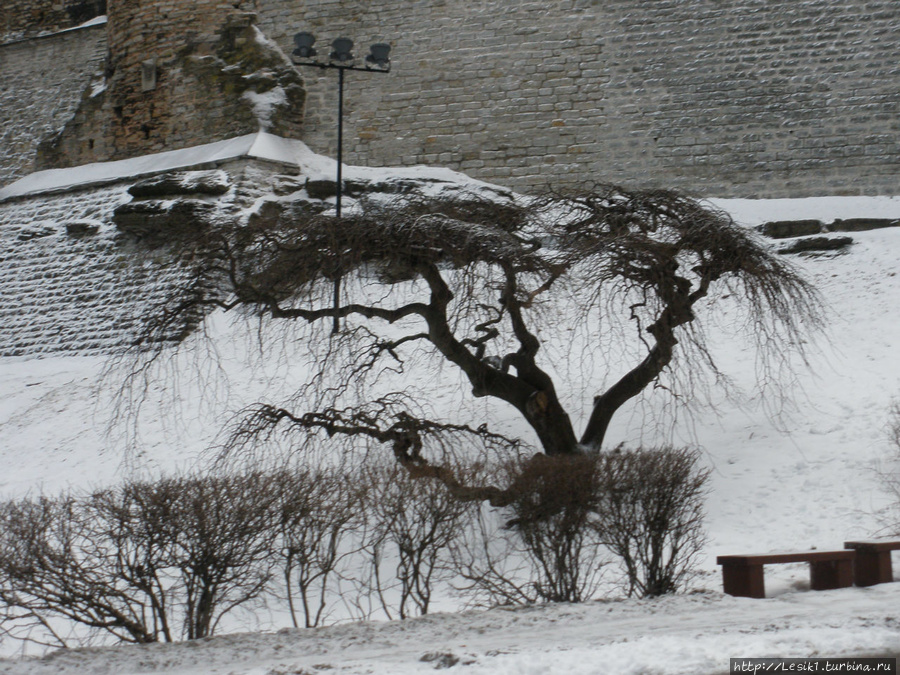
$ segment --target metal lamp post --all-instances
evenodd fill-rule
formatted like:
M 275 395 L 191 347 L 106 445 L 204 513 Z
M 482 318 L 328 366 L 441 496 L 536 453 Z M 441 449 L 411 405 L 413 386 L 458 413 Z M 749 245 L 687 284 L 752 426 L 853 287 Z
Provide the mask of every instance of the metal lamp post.
M 343 36 L 333 40 L 328 60 L 316 60 L 317 53 L 313 46 L 316 40 L 315 36 L 307 31 L 294 35 L 295 48 L 292 53 L 292 60 L 295 65 L 338 70 L 338 117 L 337 140 L 336 199 L 335 213 L 338 220 L 342 215 L 342 180 L 344 72 L 348 70 L 375 73 L 389 73 L 391 68 L 390 54 L 391 46 L 385 43 L 378 43 L 370 45 L 370 52 L 365 58 L 363 67 L 355 65 L 355 57 L 352 52 L 353 41 Z M 340 300 L 340 276 L 334 281 L 334 305 L 338 308 Z M 332 333 L 337 333 L 339 329 L 339 319 L 335 316 Z

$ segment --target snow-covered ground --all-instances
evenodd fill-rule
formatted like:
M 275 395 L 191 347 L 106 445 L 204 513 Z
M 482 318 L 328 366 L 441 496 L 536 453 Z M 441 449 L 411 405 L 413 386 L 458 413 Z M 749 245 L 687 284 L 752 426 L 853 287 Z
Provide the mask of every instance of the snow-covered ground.
M 844 540 L 871 536 L 880 530 L 879 511 L 887 504 L 876 479 L 889 454 L 885 428 L 891 399 L 900 396 L 898 333 L 900 326 L 900 227 L 851 234 L 856 242 L 844 253 L 796 259 L 829 303 L 830 333 L 812 353 L 811 369 L 802 371 L 794 406 L 775 420 L 758 403 L 716 399 L 717 414 L 705 413 L 667 432 L 667 438 L 699 445 L 712 472 L 707 521 L 709 541 L 695 593 L 649 601 L 626 600 L 437 615 L 404 622 L 344 624 L 318 629 L 230 635 L 188 644 L 82 650 L 53 654 L 41 660 L 0 661 L 0 673 L 135 673 L 280 675 L 318 672 L 416 674 L 445 666 L 465 673 L 725 673 L 729 657 L 818 656 L 900 653 L 900 584 L 810 593 L 803 565 L 767 568 L 768 600 L 737 599 L 722 594 L 716 555 L 792 549 L 841 548 Z M 223 349 L 223 371 L 210 366 L 206 377 L 171 388 L 162 380 L 152 387 L 138 429 L 109 423 L 115 378 L 100 379 L 105 363 L 97 358 L 0 359 L 0 496 L 11 497 L 108 483 L 137 468 L 186 468 L 207 447 L 232 413 L 272 388 L 272 372 L 245 369 L 238 348 Z M 854 198 L 715 201 L 745 224 L 800 218 L 900 217 L 900 198 Z M 740 380 L 754 376 L 752 357 L 712 333 L 710 337 L 723 368 Z M 655 431 L 642 425 L 641 407 L 618 417 L 609 439 L 652 442 Z M 198 405 L 197 388 L 218 387 L 219 394 Z M 233 377 L 230 387 L 218 378 L 223 372 Z
M 449 666 L 448 672 L 469 675 L 723 675 L 728 672 L 730 658 L 785 657 L 836 657 L 842 655 L 883 655 L 900 651 L 900 583 L 862 589 L 791 593 L 773 599 L 757 600 L 731 597 L 712 592 L 646 601 L 612 601 L 433 615 L 401 622 L 343 624 L 319 629 L 233 635 L 181 644 L 57 652 L 44 659 L 16 663 L 0 662 L 0 672 L 10 675 L 128 675 L 142 673 L 168 673 L 182 675 L 311 675 L 315 673 L 349 675 L 409 675 L 426 673 Z

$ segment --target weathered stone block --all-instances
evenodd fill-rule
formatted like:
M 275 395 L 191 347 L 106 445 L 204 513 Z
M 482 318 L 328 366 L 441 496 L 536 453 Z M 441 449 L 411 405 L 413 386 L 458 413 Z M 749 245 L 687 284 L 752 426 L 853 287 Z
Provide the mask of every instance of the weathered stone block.
M 825 227 L 821 220 L 807 219 L 804 220 L 774 221 L 765 223 L 757 228 L 764 236 L 777 239 L 804 236 L 821 233 Z
M 129 194 L 136 198 L 143 199 L 169 196 L 200 195 L 218 196 L 226 193 L 231 187 L 231 182 L 227 174 L 223 171 L 192 171 L 171 173 L 155 176 L 139 182 L 128 189 Z
M 871 218 L 856 218 L 852 219 L 838 219 L 829 224 L 827 228 L 830 231 L 854 232 L 900 226 L 900 220 L 893 219 Z
M 83 237 L 87 237 L 95 235 L 99 232 L 100 227 L 100 223 L 92 221 L 76 221 L 72 222 L 66 223 L 66 231 L 69 236 L 78 238 Z
M 840 250 L 848 246 L 853 243 L 853 239 L 847 236 L 835 237 L 816 236 L 797 239 L 778 249 L 778 253 L 785 254 L 812 252 L 823 252 Z
M 154 200 L 129 202 L 116 208 L 113 215 L 113 222 L 120 231 L 129 234 L 150 245 L 160 245 L 179 237 L 193 235 L 209 226 L 217 210 L 216 204 L 190 199 L 179 199 L 174 201 Z

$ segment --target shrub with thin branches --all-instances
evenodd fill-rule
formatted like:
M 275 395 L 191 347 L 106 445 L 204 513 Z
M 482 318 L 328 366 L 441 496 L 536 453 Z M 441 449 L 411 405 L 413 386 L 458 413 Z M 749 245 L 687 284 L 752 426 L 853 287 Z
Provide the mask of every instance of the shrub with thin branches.
M 160 527 L 168 529 L 172 552 L 171 562 L 180 581 L 184 639 L 195 639 L 212 635 L 224 615 L 257 598 L 265 591 L 272 574 L 272 550 L 275 540 L 275 529 L 272 523 L 274 497 L 268 490 L 268 477 L 260 472 L 237 475 L 212 476 L 165 479 L 144 485 L 146 503 L 161 515 Z
M 371 583 L 386 616 L 404 618 L 428 613 L 438 582 L 447 580 L 453 575 L 449 552 L 467 525 L 474 504 L 457 499 L 441 482 L 432 478 L 412 478 L 404 468 L 396 464 L 386 464 L 369 471 L 368 508 L 371 526 L 367 550 L 370 557 L 372 574 Z M 392 572 L 388 578 L 381 569 L 392 565 Z
M 705 542 L 703 527 L 703 503 L 709 471 L 698 467 L 699 454 L 693 450 L 665 447 L 652 449 L 621 450 L 597 456 L 597 467 L 602 480 L 594 508 L 597 518 L 595 526 L 603 542 L 619 561 L 625 571 L 627 595 L 645 597 L 671 593 L 683 587 L 695 573 L 696 560 Z
M 294 467 L 276 472 L 269 477 L 269 488 L 276 496 L 276 525 L 279 543 L 275 555 L 284 580 L 285 595 L 293 625 L 309 627 L 321 625 L 327 618 L 336 592 L 336 585 L 347 573 L 347 568 L 357 567 L 366 522 L 364 488 L 355 474 L 348 474 L 333 468 Z
M 884 533 L 892 536 L 900 534 L 900 399 L 896 399 L 892 402 L 889 412 L 887 430 L 887 439 L 891 449 L 888 461 L 879 471 L 879 477 L 882 488 L 887 492 L 891 501 L 881 518 Z
M 480 512 L 464 543 L 454 549 L 454 560 L 463 583 L 458 588 L 474 605 L 527 604 L 538 602 L 582 602 L 594 596 L 600 587 L 603 571 L 609 557 L 603 548 L 596 528 L 594 511 L 602 485 L 594 456 L 555 456 L 536 455 L 529 459 L 516 459 L 500 469 L 508 485 L 509 503 L 502 511 L 507 516 L 505 525 L 501 526 L 495 514 Z
M 49 646 L 70 646 L 86 639 L 84 635 L 62 627 L 68 622 L 87 628 L 90 633 L 104 633 L 124 642 L 145 643 L 166 639 L 164 627 L 154 609 L 152 597 L 143 589 L 128 584 L 119 574 L 123 560 L 115 546 L 105 534 L 105 523 L 94 521 L 84 502 L 71 495 L 25 499 L 0 505 L 0 601 L 5 607 L 0 623 L 4 635 Z
M 649 597 L 681 590 L 695 572 L 696 559 L 705 541 L 703 530 L 703 501 L 708 472 L 698 466 L 699 454 L 691 450 L 667 448 L 624 450 L 571 457 L 536 456 L 510 464 L 505 469 L 510 501 L 503 512 L 513 515 L 502 529 L 483 512 L 463 545 L 454 548 L 454 559 L 463 584 L 459 589 L 477 605 L 516 604 L 544 601 L 582 602 L 599 592 L 606 566 L 614 560 L 623 568 L 627 596 Z
M 0 601 L 6 606 L 0 625 L 5 635 L 53 646 L 74 646 L 100 634 L 126 642 L 145 643 L 212 636 L 223 616 L 262 595 L 271 575 L 271 552 L 277 531 L 273 522 L 272 500 L 262 473 L 240 475 L 174 477 L 148 482 L 133 481 L 91 494 L 18 500 L 0 504 Z M 67 638 L 56 626 L 60 620 L 87 630 Z
M 605 559 L 596 532 L 590 525 L 601 484 L 596 463 L 592 456 L 552 457 L 537 455 L 526 462 L 519 462 L 514 468 L 513 492 L 517 495 L 510 507 L 514 517 L 508 524 L 519 536 L 534 576 L 533 584 L 536 595 L 546 602 L 581 602 L 590 598 L 597 589 Z

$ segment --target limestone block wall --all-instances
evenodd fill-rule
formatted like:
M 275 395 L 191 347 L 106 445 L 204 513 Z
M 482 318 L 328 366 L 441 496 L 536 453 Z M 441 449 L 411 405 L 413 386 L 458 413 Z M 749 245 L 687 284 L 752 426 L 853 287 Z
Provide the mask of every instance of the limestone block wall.
M 257 130 L 261 110 L 282 95 L 270 131 L 306 140 L 315 151 L 334 154 L 336 139 L 336 73 L 301 68 L 305 86 L 283 58 L 277 71 L 242 52 L 248 33 L 233 25 L 225 40 L 216 20 L 256 10 L 262 31 L 289 53 L 294 32 L 312 30 L 325 54 L 332 38 L 343 34 L 357 41 L 360 58 L 371 41 L 392 42 L 394 67 L 388 76 L 348 72 L 345 103 L 345 160 L 368 165 L 442 164 L 522 191 L 601 180 L 648 186 L 671 186 L 710 196 L 774 197 L 825 194 L 898 194 L 900 167 L 900 4 L 894 0 L 476 0 L 399 0 L 391 4 L 351 0 L 197 0 L 110 0 L 108 86 L 89 88 L 103 49 L 98 28 L 0 47 L 0 184 L 39 166 L 71 165 L 199 144 Z M 16 34 L 29 11 L 69 7 L 75 0 L 15 0 L 0 41 Z M 156 88 L 143 90 L 142 66 L 156 58 Z M 46 140 L 68 117 L 69 126 L 62 138 Z M 40 136 L 45 138 L 37 165 L 33 156 Z
M 107 48 L 105 25 L 91 27 L 0 46 L 0 97 L 0 185 L 8 183 L 33 171 L 36 152 L 40 139 L 58 133 L 71 118 L 78 106 L 85 91 L 93 82 L 101 87 Z
M 900 169 L 900 3 L 892 0 L 483 0 L 461 3 L 438 0 L 405 0 L 389 3 L 337 0 L 257 0 L 263 29 L 289 50 L 294 31 L 314 31 L 324 52 L 331 38 L 344 34 L 362 46 L 385 39 L 393 44 L 393 72 L 385 77 L 350 73 L 347 80 L 345 143 L 348 161 L 373 165 L 432 163 L 457 167 L 475 176 L 523 189 L 599 180 L 645 185 L 665 185 L 718 196 L 798 196 L 820 194 L 897 194 Z M 336 93 L 334 73 L 308 70 L 308 110 L 303 138 L 318 152 L 334 153 Z
M 178 260 L 167 248 L 138 241 L 134 233 L 116 225 L 115 210 L 125 204 L 159 205 L 158 213 L 179 213 L 178 202 L 188 206 L 200 202 L 208 208 L 211 220 L 243 218 L 258 199 L 275 191 L 296 191 L 304 186 L 294 168 L 244 158 L 222 162 L 218 168 L 156 175 L 158 181 L 171 184 L 153 198 L 132 196 L 128 191 L 140 180 L 132 178 L 108 186 L 93 186 L 0 201 L 0 357 L 59 354 L 109 354 L 131 343 L 148 309 L 172 297 L 174 289 L 185 280 L 188 262 Z M 179 177 L 194 188 L 201 179 L 223 183 L 228 189 L 220 195 L 179 192 Z M 172 326 L 173 340 L 192 326 Z M 174 226 L 174 220 L 162 227 Z
M 103 353 L 122 345 L 133 329 L 143 304 L 159 298 L 166 281 L 153 266 L 145 266 L 126 248 L 109 220 L 115 206 L 130 199 L 125 185 L 53 196 L 40 196 L 0 205 L 0 356 L 21 356 L 65 352 L 82 354 Z

